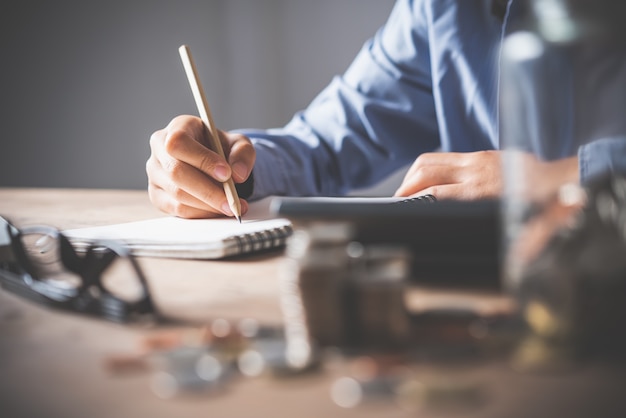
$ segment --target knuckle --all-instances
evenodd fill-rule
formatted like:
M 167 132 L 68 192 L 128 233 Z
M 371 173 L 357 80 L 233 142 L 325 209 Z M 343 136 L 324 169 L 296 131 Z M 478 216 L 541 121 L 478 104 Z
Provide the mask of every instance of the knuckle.
M 148 188 L 148 195 L 151 202 L 156 208 L 166 213 L 171 213 L 170 209 L 167 203 L 167 199 L 164 198 L 164 191 L 156 185 L 152 183 L 149 183 Z
M 237 145 L 238 146 L 244 146 L 251 145 L 251 141 L 250 140 L 246 135 L 239 133 L 228 133 L 226 134 L 228 137 L 230 142 Z
M 164 148 L 167 153 L 171 155 L 176 155 L 183 145 L 186 137 L 184 133 L 180 131 L 176 130 L 167 135 L 164 141 Z
M 180 203 L 184 198 L 186 196 L 186 192 L 181 188 L 175 185 L 170 189 L 170 194 L 176 201 Z
M 235 143 L 232 149 L 238 153 L 244 154 L 247 155 L 249 154 L 254 155 L 255 153 L 255 149 L 251 142 L 248 140 L 244 141 L 240 141 Z
M 208 153 L 203 153 L 200 157 L 198 164 L 199 164 L 199 168 L 202 172 L 207 173 L 211 173 L 213 170 L 215 166 L 215 162 L 211 155 L 207 152 Z
M 418 167 L 422 166 L 427 163 L 432 158 L 432 154 L 428 153 L 421 153 L 415 160 L 414 166 L 415 165 Z
M 184 167 L 180 161 L 173 159 L 165 162 L 163 166 L 164 171 L 167 173 L 169 178 L 176 182 L 181 179 L 183 175 L 183 171 Z
M 178 201 L 176 201 L 171 204 L 170 211 L 170 213 L 177 217 L 185 218 L 188 217 L 188 213 L 189 211 L 187 206 Z
M 217 213 L 221 213 L 221 208 L 227 201 L 223 192 L 215 188 L 210 188 L 195 196 L 200 200 L 208 205 L 212 209 L 210 210 Z
M 252 143 L 248 137 L 239 133 L 226 133 L 227 141 L 227 159 L 232 163 L 236 158 L 236 161 L 242 161 L 248 165 L 253 164 L 256 158 L 256 151 Z
M 423 169 L 426 165 L 426 158 L 425 154 L 421 154 L 421 155 L 417 157 L 411 165 L 408 171 L 411 175 Z
M 214 207 L 220 207 L 221 203 L 220 201 L 219 203 L 219 193 L 215 193 L 213 189 L 208 190 L 204 191 L 197 196 L 200 200 L 209 204 Z
M 192 127 L 192 128 L 202 126 L 203 122 L 201 121 L 200 117 L 186 114 L 175 116 L 170 123 L 170 125 L 175 125 L 179 126 Z
M 145 164 L 145 170 L 148 176 L 149 178 L 151 174 L 152 173 L 154 165 L 153 161 L 153 157 L 151 156 L 152 157 L 148 158 Z
M 149 178 L 153 176 L 156 176 L 161 166 L 160 162 L 159 161 L 156 157 L 155 155 L 151 155 L 146 161 L 145 165 L 145 169 L 147 174 Z
M 157 203 L 156 195 L 157 189 L 155 185 L 151 182 L 149 182 L 148 185 L 148 195 L 149 199 L 152 203 L 156 205 Z
M 499 154 L 497 151 L 491 150 L 482 150 L 477 152 L 477 156 L 481 159 L 487 161 L 491 160 L 494 161 L 499 159 Z
M 156 145 L 157 145 L 161 142 L 163 135 L 163 130 L 158 130 L 154 132 L 150 135 L 149 142 L 151 148 L 154 149 Z
M 182 114 L 174 117 L 170 122 L 169 126 L 176 124 L 186 123 L 190 118 L 190 117 L 191 116 Z
M 490 151 L 482 150 L 481 151 L 477 151 L 475 154 L 478 158 L 480 160 L 484 160 L 489 158 L 490 156 Z
M 419 166 L 415 168 L 413 175 L 413 180 L 417 182 L 419 182 L 427 178 L 428 174 L 428 170 L 426 166 Z

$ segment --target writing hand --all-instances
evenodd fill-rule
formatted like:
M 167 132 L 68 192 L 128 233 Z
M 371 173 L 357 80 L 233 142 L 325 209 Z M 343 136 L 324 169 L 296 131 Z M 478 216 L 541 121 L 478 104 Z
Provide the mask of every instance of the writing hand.
M 156 207 L 165 212 L 182 218 L 204 218 L 225 215 L 232 216 L 221 182 L 225 181 L 232 176 L 235 183 L 242 183 L 248 178 L 254 164 L 256 153 L 249 139 L 243 135 L 220 132 L 220 139 L 228 162 L 207 147 L 209 132 L 199 118 L 185 115 L 176 117 L 164 128 L 153 133 L 150 139 L 151 154 L 146 164 L 146 170 L 149 182 L 148 189 L 150 200 Z M 241 199 L 242 214 L 248 210 L 247 202 Z

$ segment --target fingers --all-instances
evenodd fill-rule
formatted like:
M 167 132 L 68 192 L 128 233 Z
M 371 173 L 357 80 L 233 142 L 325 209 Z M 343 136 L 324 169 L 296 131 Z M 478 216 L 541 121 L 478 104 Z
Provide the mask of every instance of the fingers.
M 448 166 L 440 165 L 430 165 L 426 166 L 420 166 L 416 168 L 411 168 L 406 174 L 402 183 L 395 193 L 396 196 L 410 196 L 418 193 L 422 194 L 427 189 L 436 186 L 444 185 L 458 182 L 457 171 Z M 438 198 L 441 196 L 434 196 Z
M 223 182 L 229 179 L 231 175 L 231 169 L 225 160 L 219 155 L 207 147 L 208 142 L 207 138 L 209 133 L 199 119 L 185 119 L 178 117 L 171 122 L 166 129 L 163 140 L 157 140 L 157 157 L 160 161 L 162 166 L 167 169 L 170 164 L 174 164 L 178 161 L 185 163 L 210 176 L 218 181 Z
M 455 183 L 459 182 L 458 174 L 458 167 L 463 166 L 463 154 L 457 153 L 426 153 L 419 156 L 408 170 L 401 185 L 396 192 L 396 196 L 410 196 L 418 193 L 423 194 L 425 189 L 430 188 L 434 186 Z
M 459 183 L 457 184 L 447 184 L 428 187 L 406 197 L 411 197 L 427 195 L 429 194 L 435 196 L 439 200 L 446 200 L 450 199 L 457 200 L 476 200 L 484 197 L 479 196 L 465 185 Z
M 501 154 L 497 151 L 481 151 L 472 153 L 430 153 L 421 155 L 408 170 L 402 183 L 396 192 L 395 196 L 410 196 L 428 194 L 432 194 L 438 199 L 452 199 L 469 200 L 489 198 L 500 196 L 502 192 L 502 179 Z
M 221 207 L 226 201 L 221 183 L 217 183 L 210 180 L 205 174 L 186 164 L 180 161 L 162 156 L 160 161 L 158 158 L 151 158 L 148 162 L 146 168 L 149 179 L 149 184 L 157 189 L 162 190 L 174 199 L 184 204 L 193 206 L 199 209 L 218 213 L 222 212 Z M 161 160 L 167 160 L 163 164 Z M 167 213 L 173 213 L 170 209 Z
M 166 129 L 164 148 L 167 154 L 174 159 L 185 162 L 221 182 L 228 180 L 232 175 L 235 182 L 240 183 L 245 181 L 249 176 L 255 161 L 256 153 L 252 144 L 248 138 L 241 134 L 232 134 L 219 131 L 220 140 L 228 162 L 210 149 L 208 138 L 210 134 L 198 117 L 180 116 L 172 120 Z
M 220 139 L 230 164 L 222 157 L 208 148 L 208 130 L 199 118 L 188 116 L 179 116 L 171 121 L 166 128 L 155 132 L 150 139 L 151 155 L 146 164 L 149 183 L 148 191 L 151 201 L 164 212 L 187 218 L 210 217 L 220 214 L 233 215 L 226 198 L 222 182 L 228 180 L 232 175 L 234 182 L 243 182 L 248 178 L 255 160 L 255 150 L 246 136 L 220 132 Z M 247 202 L 242 200 L 242 214 L 248 210 Z
M 223 144 L 224 150 L 228 149 L 228 162 L 231 168 L 233 178 L 236 183 L 242 183 L 247 180 L 254 166 L 256 156 L 256 152 L 253 145 L 247 137 L 241 134 L 235 134 L 220 132 L 220 138 Z
M 176 164 L 177 169 L 170 172 L 163 169 L 156 158 L 151 158 L 146 165 L 146 169 L 149 174 L 149 196 L 154 205 L 166 213 L 185 218 L 204 218 L 225 215 L 234 216 L 229 206 L 221 183 L 207 182 L 204 174 L 182 163 Z M 249 205 L 242 198 L 241 203 L 242 214 L 246 213 Z
M 164 190 L 153 184 L 149 184 L 148 190 L 150 199 L 153 204 L 161 210 L 167 213 L 178 217 L 187 218 L 210 218 L 220 216 L 221 214 L 211 211 L 204 210 L 192 205 L 188 205 L 179 200 L 176 199 Z
M 148 188 L 150 199 L 158 208 L 167 213 L 184 218 L 211 218 L 224 215 L 211 209 L 202 209 L 204 203 L 199 201 L 192 196 L 187 195 L 183 192 L 175 196 L 151 183 Z M 248 212 L 248 204 L 245 200 L 241 200 L 242 213 Z

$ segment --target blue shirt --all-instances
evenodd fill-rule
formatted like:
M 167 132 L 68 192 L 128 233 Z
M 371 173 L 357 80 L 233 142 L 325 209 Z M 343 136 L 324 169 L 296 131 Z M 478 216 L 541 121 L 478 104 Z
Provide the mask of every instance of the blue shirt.
M 352 189 L 373 185 L 398 169 L 412 163 L 419 154 L 436 150 L 462 152 L 499 149 L 498 127 L 499 63 L 501 44 L 514 13 L 517 0 L 510 0 L 505 19 L 492 14 L 490 0 L 398 0 L 386 24 L 367 42 L 344 74 L 333 79 L 305 110 L 297 113 L 284 128 L 261 131 L 241 131 L 252 139 L 257 152 L 252 199 L 273 195 L 344 195 Z M 564 157 L 578 154 L 582 181 L 607 168 L 622 167 L 626 173 L 626 141 L 622 138 L 608 138 L 583 146 L 572 144 L 561 148 Z

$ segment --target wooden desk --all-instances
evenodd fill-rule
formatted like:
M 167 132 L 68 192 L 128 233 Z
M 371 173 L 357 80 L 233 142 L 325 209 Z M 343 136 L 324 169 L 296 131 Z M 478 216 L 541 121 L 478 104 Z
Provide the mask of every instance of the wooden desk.
M 332 403 L 329 394 L 330 383 L 342 372 L 332 371 L 286 380 L 264 378 L 236 380 L 221 393 L 208 396 L 185 396 L 168 400 L 160 399 L 150 391 L 150 374 L 119 376 L 111 375 L 104 366 L 104 359 L 109 355 L 134 351 L 141 336 L 148 331 L 65 313 L 49 311 L 0 290 L 0 418 L 40 417 L 54 418 L 165 417 L 356 417 L 407 417 L 416 415 L 389 403 L 381 403 L 353 409 L 343 409 Z M 159 307 L 167 314 L 197 320 L 207 320 L 219 317 L 236 318 L 251 316 L 267 323 L 279 324 L 281 320 L 276 277 L 283 257 L 280 253 L 231 261 L 190 261 L 155 259 L 141 259 Z M 418 367 L 426 374 L 438 373 L 452 379 L 474 376 L 486 383 L 489 390 L 488 403 L 476 411 L 464 414 L 471 417 L 582 416 L 626 416 L 624 374 L 620 368 L 590 366 L 565 374 L 543 376 L 518 374 L 511 370 L 506 362 L 500 362 L 461 367 L 424 364 Z M 9 189 L 0 189 L 0 213 L 19 225 L 42 223 L 65 228 L 138 220 L 162 215 L 150 205 L 144 191 Z M 454 412 L 425 411 L 419 416 L 455 416 Z

